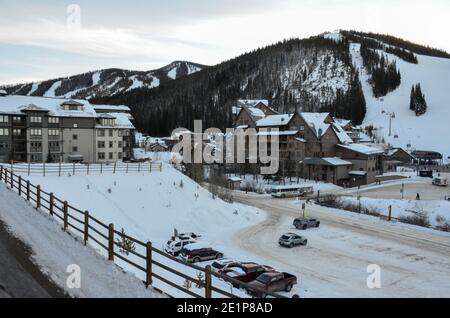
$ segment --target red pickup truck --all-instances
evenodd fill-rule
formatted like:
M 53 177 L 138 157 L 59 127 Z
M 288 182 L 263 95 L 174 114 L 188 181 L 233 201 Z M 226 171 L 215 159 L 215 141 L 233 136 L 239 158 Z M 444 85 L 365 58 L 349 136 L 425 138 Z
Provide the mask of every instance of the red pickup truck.
M 273 272 L 269 272 L 259 275 L 256 280 L 249 283 L 250 286 L 269 292 L 276 292 L 283 291 L 290 292 L 295 284 L 297 284 L 297 277 L 293 275 L 287 273 Z M 252 288 L 248 288 L 248 292 L 251 296 L 259 298 L 264 298 L 268 295 L 261 291 Z

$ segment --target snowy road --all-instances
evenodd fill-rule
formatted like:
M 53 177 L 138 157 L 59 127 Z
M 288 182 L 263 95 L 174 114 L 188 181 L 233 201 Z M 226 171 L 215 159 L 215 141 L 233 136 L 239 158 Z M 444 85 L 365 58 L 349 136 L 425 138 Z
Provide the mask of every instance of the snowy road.
M 300 279 L 299 292 L 303 292 L 303 296 L 332 297 L 450 297 L 450 235 L 443 233 L 424 230 L 399 224 L 391 224 L 373 217 L 344 212 L 338 212 L 313 205 L 307 205 L 307 216 L 319 218 L 323 225 L 318 229 L 312 229 L 305 232 L 296 231 L 291 224 L 294 217 L 299 216 L 299 208 L 293 205 L 293 200 L 275 200 L 268 197 L 235 193 L 235 199 L 240 202 L 258 207 L 268 212 L 268 218 L 263 222 L 239 232 L 234 239 L 239 247 L 281 269 L 296 274 Z M 297 232 L 308 237 L 308 244 L 306 248 L 287 249 L 279 247 L 277 243 L 278 237 L 285 232 Z M 367 289 L 366 280 L 369 275 L 366 271 L 369 264 L 378 264 L 381 268 L 382 289 Z
M 23 297 L 41 298 L 56 297 L 67 297 L 64 291 L 39 270 L 39 269 L 30 259 L 31 255 L 30 248 L 9 233 L 8 232 L 4 223 L 0 221 L 0 298 Z

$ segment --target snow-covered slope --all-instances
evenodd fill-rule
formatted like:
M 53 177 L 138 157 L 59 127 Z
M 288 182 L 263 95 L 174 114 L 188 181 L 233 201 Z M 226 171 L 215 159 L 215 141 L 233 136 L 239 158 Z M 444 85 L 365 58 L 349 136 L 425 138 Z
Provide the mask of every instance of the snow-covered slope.
M 146 88 L 151 89 L 159 86 L 161 82 L 174 80 L 184 76 L 189 75 L 202 70 L 205 66 L 194 63 L 182 61 L 176 61 L 159 69 L 145 72 L 119 69 L 108 69 L 91 72 L 64 78 L 55 79 L 39 82 L 25 84 L 21 84 L 6 88 L 10 94 L 52 97 L 79 98 L 88 99 L 95 97 L 109 96 L 139 88 Z
M 360 53 L 360 44 L 354 42 L 350 48 L 354 64 L 360 69 L 360 78 L 362 83 L 367 105 L 367 113 L 363 125 L 373 125 L 377 130 L 378 137 L 395 146 L 407 148 L 409 144 L 412 149 L 437 151 L 443 153 L 445 157 L 450 156 L 450 143 L 448 139 L 450 132 L 449 120 L 450 116 L 450 59 L 418 55 L 418 64 L 409 63 L 391 54 L 386 54 L 391 61 L 395 61 L 401 75 L 401 86 L 394 91 L 381 98 L 374 98 L 368 76 L 362 65 L 362 59 Z M 428 106 L 427 114 L 417 117 L 409 108 L 411 88 L 417 83 L 421 84 Z M 395 118 L 392 119 L 392 133 L 389 137 L 389 113 L 395 113 Z

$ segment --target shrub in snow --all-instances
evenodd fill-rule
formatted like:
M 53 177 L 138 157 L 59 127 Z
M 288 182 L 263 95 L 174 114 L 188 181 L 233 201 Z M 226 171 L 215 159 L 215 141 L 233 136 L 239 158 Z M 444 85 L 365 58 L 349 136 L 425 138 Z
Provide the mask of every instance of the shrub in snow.
M 90 188 L 89 184 L 88 186 L 87 184 L 87 190 L 91 189 Z
M 441 231 L 448 232 L 450 232 L 450 221 L 439 215 L 436 217 L 436 221 L 437 225 L 435 228 Z
M 205 280 L 204 276 L 202 272 L 197 272 L 197 278 L 198 282 L 197 280 L 196 285 L 195 287 L 200 289 L 201 287 L 202 289 L 205 285 Z
M 192 287 L 192 282 L 190 280 L 186 279 L 185 280 L 183 284 L 183 287 L 188 290 L 190 290 Z
M 124 235 L 126 235 L 124 230 L 122 227 L 121 232 L 121 234 L 119 239 L 117 239 L 117 243 L 120 249 L 120 252 L 123 254 L 129 255 L 130 252 L 135 251 L 136 248 L 135 245 L 134 241 L 133 241 L 129 239 Z
M 430 224 L 429 219 L 427 214 L 416 214 L 412 215 L 404 216 L 399 216 L 398 220 L 403 223 L 405 223 L 419 226 L 424 227 L 430 227 Z
M 181 180 L 179 186 L 181 188 L 185 187 L 184 186 L 183 180 Z
M 233 214 L 236 215 L 238 215 L 238 211 L 236 209 Z
M 111 194 L 112 192 L 111 188 L 108 188 L 107 192 Z

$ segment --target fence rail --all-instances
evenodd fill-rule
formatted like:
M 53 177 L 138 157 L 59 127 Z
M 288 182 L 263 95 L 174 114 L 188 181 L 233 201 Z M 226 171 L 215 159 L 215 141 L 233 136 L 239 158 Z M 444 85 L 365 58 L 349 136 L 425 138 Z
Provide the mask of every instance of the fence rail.
M 86 175 L 92 174 L 123 173 L 142 173 L 147 172 L 149 173 L 162 171 L 162 162 L 128 163 L 101 163 L 97 164 L 57 163 L 54 164 L 50 163 L 35 164 L 27 163 L 12 163 L 8 165 L 10 171 L 17 173 L 29 175 L 35 174 L 39 174 L 44 176 L 49 174 L 61 176 L 62 175 L 77 175 L 81 174 Z
M 167 254 L 153 246 L 151 242 L 144 242 L 115 229 L 115 224 L 107 224 L 97 219 L 88 211 L 82 211 L 72 206 L 68 202 L 58 198 L 52 193 L 44 192 L 40 186 L 31 184 L 29 180 L 24 180 L 22 176 L 16 174 L 0 164 L 0 180 L 8 186 L 11 190 L 16 192 L 22 198 L 30 202 L 35 208 L 47 213 L 61 223 L 64 230 L 82 238 L 85 245 L 89 244 L 98 248 L 106 253 L 107 259 L 121 266 L 119 261 L 124 262 L 135 269 L 144 276 L 143 282 L 146 287 L 153 286 L 155 281 L 176 289 L 184 295 L 197 298 L 213 298 L 213 291 L 215 296 L 239 298 L 240 297 L 213 284 L 222 280 L 230 286 L 236 286 L 240 289 L 253 290 L 272 297 L 281 298 L 287 298 L 281 295 L 256 288 L 227 276 L 221 275 L 212 271 L 210 266 L 202 267 L 186 262 Z M 136 245 L 136 250 L 124 250 L 120 242 L 120 238 L 125 238 Z M 186 280 L 196 285 L 196 290 L 192 290 L 185 285 Z M 193 277 L 185 272 L 194 271 L 202 274 L 197 277 Z M 170 296 L 170 292 L 164 292 Z M 170 261 L 173 265 L 166 263 Z M 174 268 L 179 265 L 179 269 Z

